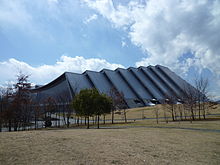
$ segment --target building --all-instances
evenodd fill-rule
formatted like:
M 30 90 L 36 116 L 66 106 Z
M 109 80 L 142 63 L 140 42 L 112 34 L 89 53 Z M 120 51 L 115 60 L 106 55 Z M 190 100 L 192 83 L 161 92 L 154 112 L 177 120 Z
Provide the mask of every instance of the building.
M 71 101 L 76 93 L 78 93 L 81 89 L 90 88 L 96 88 L 99 92 L 104 93 L 108 95 L 113 88 L 120 92 L 124 93 L 124 99 L 127 104 L 128 108 L 133 108 L 138 107 L 147 106 L 155 102 L 161 103 L 170 96 L 174 96 L 177 100 L 182 98 L 184 94 L 185 88 L 190 88 L 194 89 L 191 85 L 177 75 L 166 67 L 159 65 L 152 66 L 144 67 L 142 66 L 137 68 L 131 67 L 127 69 L 117 68 L 116 70 L 112 70 L 104 69 L 99 72 L 92 71 L 88 71 L 88 70 L 81 74 L 76 73 L 66 72 L 53 81 L 43 86 L 38 87 L 32 90 L 32 92 L 37 101 L 42 102 L 47 98 L 50 97 L 54 98 L 58 103 L 67 103 Z

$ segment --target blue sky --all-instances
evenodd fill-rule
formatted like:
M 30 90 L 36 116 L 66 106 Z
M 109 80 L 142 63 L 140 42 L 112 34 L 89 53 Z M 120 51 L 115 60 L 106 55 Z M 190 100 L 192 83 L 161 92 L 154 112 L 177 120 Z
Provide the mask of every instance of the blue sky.
M 14 81 L 16 75 L 20 70 L 27 74 L 31 74 L 30 79 L 34 84 L 44 84 L 49 82 L 64 72 L 68 71 L 81 73 L 87 69 L 100 71 L 103 68 L 114 69 L 118 67 L 122 67 L 126 68 L 132 66 L 137 67 L 141 65 L 146 66 L 160 64 L 166 66 L 188 81 L 192 83 L 196 77 L 202 76 L 210 78 L 210 95 L 220 97 L 220 31 L 220 1 L 198 0 L 193 1 L 187 0 L 180 1 L 168 0 L 98 0 L 8 0 L 0 0 L 0 76 L 1 74 L 0 84 L 5 85 L 7 81 Z

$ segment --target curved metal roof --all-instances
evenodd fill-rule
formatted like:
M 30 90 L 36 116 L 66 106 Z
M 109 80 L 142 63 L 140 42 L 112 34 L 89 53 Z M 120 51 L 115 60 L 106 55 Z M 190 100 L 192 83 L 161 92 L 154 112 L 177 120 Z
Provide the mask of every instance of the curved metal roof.
M 144 106 L 149 105 L 153 99 L 159 100 L 159 102 L 166 99 L 168 95 L 176 96 L 174 97 L 179 98 L 183 96 L 185 88 L 190 88 L 194 89 L 191 85 L 177 75 L 166 67 L 159 65 L 152 66 L 144 67 L 142 66 L 137 68 L 131 67 L 127 69 L 118 68 L 115 70 L 104 69 L 100 72 L 90 71 L 86 71 L 81 74 L 76 73 L 66 72 L 48 84 L 32 90 L 32 93 L 35 93 L 42 99 L 48 96 L 55 97 L 60 96 L 62 92 L 67 94 L 70 101 L 81 89 L 90 88 L 95 88 L 101 93 L 105 93 L 108 95 L 111 89 L 114 88 L 119 92 L 123 92 L 125 100 L 127 104 L 130 108 Z

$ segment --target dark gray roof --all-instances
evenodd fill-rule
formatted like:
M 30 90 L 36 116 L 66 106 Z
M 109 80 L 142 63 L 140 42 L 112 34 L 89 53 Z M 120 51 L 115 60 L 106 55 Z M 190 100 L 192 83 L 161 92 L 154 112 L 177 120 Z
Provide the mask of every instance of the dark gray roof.
M 100 93 L 104 93 L 109 94 L 110 90 L 113 88 L 120 92 L 123 92 L 125 100 L 129 108 L 144 106 L 147 106 L 151 101 L 151 100 L 155 99 L 161 102 L 167 98 L 167 96 L 175 96 L 175 98 L 180 98 L 183 96 L 185 88 L 194 88 L 184 80 L 177 75 L 166 67 L 158 65 L 155 66 L 142 67 L 135 68 L 131 67 L 127 69 L 118 68 L 114 70 L 103 69 L 102 71 L 98 72 L 88 70 L 81 74 L 66 72 L 56 79 L 48 84 L 32 90 L 38 100 L 42 100 L 49 96 L 56 98 L 58 100 L 66 100 L 66 102 L 70 101 L 74 96 L 77 93 L 82 89 L 89 88 L 96 88 Z

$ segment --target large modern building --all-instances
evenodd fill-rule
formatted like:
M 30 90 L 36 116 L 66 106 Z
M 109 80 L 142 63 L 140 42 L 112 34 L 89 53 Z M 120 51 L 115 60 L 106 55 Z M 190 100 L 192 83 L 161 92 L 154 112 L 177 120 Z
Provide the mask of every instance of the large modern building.
M 142 67 L 135 68 L 131 67 L 127 69 L 117 68 L 116 70 L 112 70 L 104 69 L 99 72 L 92 71 L 88 71 L 88 70 L 81 74 L 76 73 L 66 72 L 53 81 L 43 86 L 33 89 L 32 91 L 36 99 L 41 102 L 49 97 L 55 98 L 57 102 L 68 102 L 73 99 L 74 95 L 82 89 L 89 88 L 95 88 L 101 93 L 105 93 L 108 95 L 112 89 L 114 89 L 124 94 L 124 99 L 129 109 L 130 108 L 139 107 L 143 106 L 147 106 L 156 101 L 160 103 L 164 101 L 169 96 L 174 96 L 177 100 L 182 98 L 184 94 L 185 88 L 194 88 L 184 80 L 177 75 L 166 67 L 158 65 L 154 66 Z

